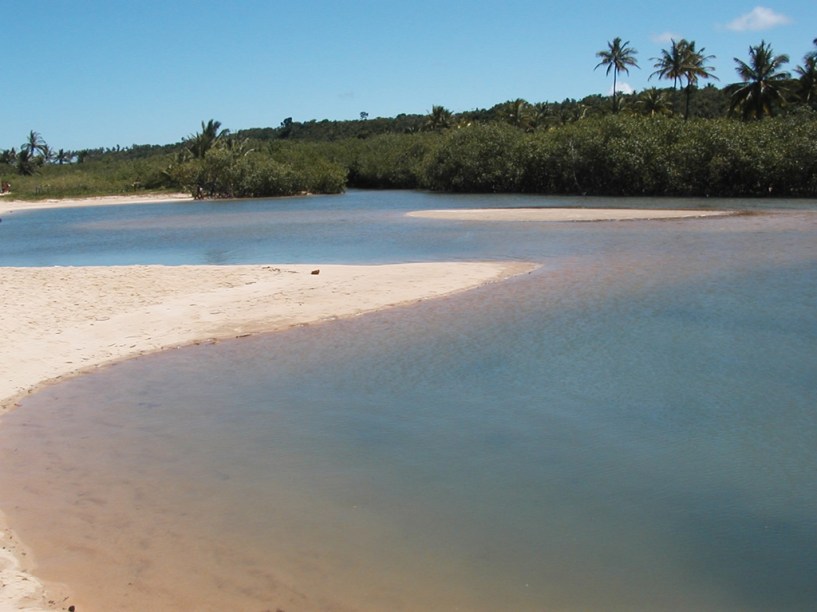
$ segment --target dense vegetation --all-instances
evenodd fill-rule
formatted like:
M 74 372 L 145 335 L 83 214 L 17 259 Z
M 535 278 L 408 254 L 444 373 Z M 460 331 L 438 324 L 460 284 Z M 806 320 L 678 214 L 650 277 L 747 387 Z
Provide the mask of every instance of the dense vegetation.
M 512 192 L 616 195 L 817 196 L 817 43 L 790 75 L 782 69 L 789 57 L 775 54 L 765 42 L 750 48 L 748 62 L 735 58 L 739 82 L 719 88 L 711 84 L 699 88 L 700 80 L 716 78 L 708 64 L 712 58 L 693 41 L 679 40 L 653 59 L 653 77 L 673 81 L 671 88 L 651 88 L 635 94 L 623 94 L 614 87 L 612 96 L 532 104 L 518 98 L 487 109 L 456 113 L 435 105 L 428 114 L 369 119 L 365 112 L 357 121 L 294 122 L 288 117 L 278 127 L 248 129 L 232 134 L 215 121 L 202 122 L 200 131 L 173 145 L 71 151 L 54 150 L 33 130 L 18 150 L 0 151 L 0 177 L 11 183 L 14 197 L 55 197 L 183 189 L 197 196 L 226 198 L 340 192 L 346 187 L 375 188 L 417 188 L 463 192 Z M 637 66 L 637 51 L 617 37 L 596 55 L 615 82 L 619 74 Z

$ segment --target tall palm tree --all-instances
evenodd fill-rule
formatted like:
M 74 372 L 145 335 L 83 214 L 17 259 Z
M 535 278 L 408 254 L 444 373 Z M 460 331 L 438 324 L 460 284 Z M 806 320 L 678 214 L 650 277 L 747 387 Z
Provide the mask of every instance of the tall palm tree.
M 684 58 L 688 44 L 686 40 L 682 39 L 677 42 L 672 38 L 670 49 L 662 50 L 659 58 L 650 58 L 655 62 L 653 66 L 656 70 L 649 76 L 649 80 L 654 76 L 663 79 L 672 79 L 673 83 L 673 90 L 677 89 L 678 82 L 684 74 L 683 70 Z
M 656 77 L 673 80 L 673 90 L 677 90 L 678 83 L 686 79 L 686 84 L 684 89 L 685 97 L 685 107 L 684 118 L 688 119 L 691 94 L 700 79 L 717 78 L 712 74 L 713 68 L 705 64 L 715 56 L 706 56 L 704 47 L 697 51 L 695 41 L 689 41 L 682 39 L 678 41 L 672 40 L 670 49 L 662 50 L 660 58 L 652 58 L 655 62 L 654 66 L 655 70 L 648 78 Z
M 689 115 L 690 98 L 693 89 L 697 84 L 700 79 L 719 79 L 711 72 L 715 69 L 705 63 L 715 58 L 711 55 L 707 56 L 703 47 L 698 51 L 695 47 L 695 41 L 685 42 L 683 50 L 681 70 L 681 74 L 686 80 L 685 94 L 686 100 L 685 107 L 684 120 L 688 119 Z
M 743 81 L 732 85 L 728 89 L 731 94 L 730 113 L 740 108 L 744 119 L 754 118 L 759 120 L 766 114 L 772 115 L 774 105 L 783 103 L 783 89 L 786 80 L 790 78 L 790 73 L 781 70 L 782 66 L 790 61 L 786 54 L 775 55 L 770 45 L 762 41 L 758 46 L 750 46 L 749 51 L 750 60 L 748 64 L 737 58 L 733 58 L 737 64 L 736 71 Z
M 41 154 L 40 157 L 43 163 L 50 163 L 54 159 L 55 153 L 47 143 L 44 143 L 40 149 Z
M 596 55 L 601 61 L 595 66 L 594 70 L 601 66 L 607 66 L 606 74 L 609 75 L 612 70 L 613 74 L 612 107 L 614 113 L 617 112 L 618 106 L 616 102 L 617 78 L 619 72 L 624 72 L 629 75 L 629 67 L 639 67 L 635 58 L 637 50 L 629 46 L 629 41 L 622 43 L 621 37 L 615 37 L 612 42 L 608 42 L 608 48 L 597 52 Z
M 31 130 L 25 143 L 21 146 L 21 150 L 27 151 L 29 157 L 33 157 L 38 152 L 43 153 L 43 148 L 47 146 L 45 141 L 39 133 L 33 130 Z

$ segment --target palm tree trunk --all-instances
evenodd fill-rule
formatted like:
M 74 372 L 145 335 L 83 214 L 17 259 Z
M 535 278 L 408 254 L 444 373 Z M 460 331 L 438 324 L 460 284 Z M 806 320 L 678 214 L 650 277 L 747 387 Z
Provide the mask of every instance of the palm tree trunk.
M 614 68 L 614 77 L 612 97 L 612 110 L 614 114 L 617 112 L 616 98 L 617 80 L 617 72 Z

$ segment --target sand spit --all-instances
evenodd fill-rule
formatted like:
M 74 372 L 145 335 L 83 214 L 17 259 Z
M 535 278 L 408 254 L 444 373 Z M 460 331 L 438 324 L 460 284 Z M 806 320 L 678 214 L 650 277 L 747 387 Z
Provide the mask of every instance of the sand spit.
M 455 220 L 478 221 L 535 221 L 558 222 L 594 221 L 656 220 L 667 219 L 679 219 L 730 215 L 735 213 L 728 211 L 676 210 L 564 208 L 563 208 L 511 208 L 507 209 L 472 209 L 426 210 L 407 213 L 409 217 Z
M 294 325 L 353 315 L 465 290 L 489 282 L 531 270 L 534 264 L 514 262 L 446 262 L 359 266 L 343 265 L 134 266 L 88 267 L 0 268 L 0 334 L 5 340 L 0 346 L 4 375 L 0 382 L 0 406 L 8 408 L 16 396 L 27 393 L 40 383 L 123 358 L 210 339 L 222 339 L 285 328 Z
M 331 265 L 153 266 L 15 268 L 0 268 L 0 362 L 4 373 L 0 381 L 0 413 L 14 408 L 20 399 L 46 383 L 133 356 L 205 341 L 216 341 L 359 314 L 462 291 L 535 269 L 534 264 L 506 262 L 474 263 L 458 262 L 365 266 Z M 37 568 L 0 513 L 0 610 L 42 610 L 67 609 L 66 590 L 56 585 L 51 586 L 48 593 L 32 573 Z
M 63 208 L 136 204 L 143 204 L 177 202 L 193 202 L 193 198 L 189 194 L 178 193 L 174 194 L 149 194 L 125 196 L 104 196 L 84 198 L 51 199 L 35 201 L 14 200 L 8 199 L 8 196 L 0 199 L 0 214 L 7 214 L 19 211 L 52 208 Z

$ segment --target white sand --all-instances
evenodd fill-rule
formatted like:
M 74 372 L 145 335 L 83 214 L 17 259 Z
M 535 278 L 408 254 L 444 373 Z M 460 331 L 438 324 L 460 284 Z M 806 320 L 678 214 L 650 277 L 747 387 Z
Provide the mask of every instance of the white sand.
M 572 208 L 511 208 L 509 209 L 462 209 L 414 211 L 406 214 L 410 217 L 473 221 L 541 221 L 554 222 L 577 221 L 611 221 L 675 219 L 720 216 L 735 214 L 728 211 L 672 210 L 612 209 Z
M 35 201 L 14 200 L 7 194 L 0 199 L 0 215 L 19 211 L 50 208 L 61 208 L 116 205 L 195 201 L 189 194 L 177 193 L 175 194 L 147 194 L 127 196 L 105 196 L 85 198 L 50 199 Z
M 371 266 L 305 265 L 62 267 L 38 268 L 0 268 L 0 359 L 3 375 L 0 379 L 0 413 L 14 407 L 19 399 L 45 383 L 136 355 L 197 342 L 226 339 L 367 312 L 457 292 L 534 269 L 535 265 L 523 263 L 468 263 L 460 262 Z M 47 595 L 41 583 L 30 573 L 36 568 L 0 515 L 0 610 L 66 609 L 65 590 L 53 586 Z

